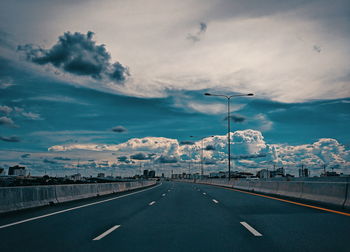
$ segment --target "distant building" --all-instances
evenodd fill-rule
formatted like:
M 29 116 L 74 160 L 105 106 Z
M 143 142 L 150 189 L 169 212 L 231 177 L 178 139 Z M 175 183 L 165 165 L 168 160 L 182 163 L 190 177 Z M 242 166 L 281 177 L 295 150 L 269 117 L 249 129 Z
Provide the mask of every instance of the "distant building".
M 279 168 L 275 169 L 277 170 L 271 171 L 270 172 L 270 177 L 285 177 L 285 171 L 283 167 Z
M 26 175 L 26 171 L 25 167 L 21 167 L 17 165 L 16 166 L 10 167 L 9 167 L 8 171 L 8 175 L 20 176 L 24 176 Z
M 226 173 L 221 171 L 219 172 L 213 172 L 209 174 L 209 177 L 212 178 L 224 178 L 226 177 Z
M 266 178 L 270 178 L 270 171 L 266 169 L 263 169 L 257 172 L 257 177 L 265 179 Z
M 336 172 L 332 171 L 326 171 L 326 172 L 321 174 L 320 176 L 323 177 L 332 177 L 339 176 L 341 175 Z
M 151 178 L 155 178 L 155 171 L 154 170 L 150 170 L 148 173 L 148 177 Z
M 100 178 L 104 178 L 105 176 L 105 174 L 103 173 L 98 173 L 97 177 Z
M 299 169 L 299 177 L 309 177 L 310 173 L 308 169 L 307 168 L 303 168 L 303 167 Z
M 80 181 L 81 179 L 81 174 L 79 173 L 75 174 L 74 174 L 70 176 L 70 179 L 74 181 Z
M 147 169 L 143 171 L 143 176 L 144 178 L 148 178 L 149 174 L 149 171 Z
M 4 168 L 0 168 L 0 175 L 5 175 L 5 171 Z

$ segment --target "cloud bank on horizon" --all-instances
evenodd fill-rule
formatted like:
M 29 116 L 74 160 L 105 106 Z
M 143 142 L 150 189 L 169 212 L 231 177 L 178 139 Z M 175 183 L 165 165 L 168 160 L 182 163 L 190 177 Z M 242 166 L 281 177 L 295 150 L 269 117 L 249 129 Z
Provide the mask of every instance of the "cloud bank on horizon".
M 274 165 L 286 168 L 294 174 L 296 174 L 298 169 L 303 165 L 313 171 L 314 175 L 320 173 L 324 166 L 344 172 L 349 171 L 350 167 L 350 150 L 347 150 L 344 145 L 340 144 L 337 140 L 329 138 L 323 138 L 311 144 L 298 145 L 294 146 L 285 144 L 270 144 L 266 143 L 261 132 L 254 130 L 245 130 L 241 131 L 236 131 L 231 134 L 232 146 L 232 158 L 235 163 L 235 169 L 243 170 L 269 168 L 272 169 Z M 69 152 L 78 150 L 83 151 L 101 152 L 106 151 L 120 153 L 121 159 L 117 159 L 117 165 L 125 164 L 125 160 L 144 161 L 154 160 L 155 162 L 166 163 L 181 163 L 181 167 L 185 169 L 187 165 L 182 163 L 191 160 L 194 162 L 200 162 L 201 140 L 194 142 L 182 143 L 175 139 L 160 137 L 147 137 L 143 138 L 134 138 L 120 144 L 115 145 L 99 144 L 84 144 L 58 145 L 50 147 L 48 151 L 57 152 Z M 211 137 L 203 138 L 204 149 L 203 154 L 205 164 L 216 165 L 209 168 L 211 170 L 218 170 L 226 167 L 227 157 L 227 137 L 218 135 Z M 129 153 L 129 157 L 124 155 Z

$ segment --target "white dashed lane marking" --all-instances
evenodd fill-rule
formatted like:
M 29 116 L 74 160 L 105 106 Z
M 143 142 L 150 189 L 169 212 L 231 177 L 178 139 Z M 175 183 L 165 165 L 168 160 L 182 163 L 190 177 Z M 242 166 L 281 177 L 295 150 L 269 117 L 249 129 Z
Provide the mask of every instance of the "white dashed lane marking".
M 262 236 L 262 234 L 260 233 L 248 224 L 249 223 L 244 222 L 240 222 L 240 224 L 241 224 L 255 236 Z
M 94 238 L 93 240 L 96 241 L 101 239 L 109 234 L 115 230 L 120 227 L 120 225 L 116 225 L 106 231 L 100 235 Z

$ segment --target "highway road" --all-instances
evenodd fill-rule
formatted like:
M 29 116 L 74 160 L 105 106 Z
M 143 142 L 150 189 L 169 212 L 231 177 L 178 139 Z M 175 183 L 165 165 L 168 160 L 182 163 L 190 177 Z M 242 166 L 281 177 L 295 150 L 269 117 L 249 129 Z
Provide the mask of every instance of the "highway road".
M 109 196 L 34 209 L 0 216 L 0 251 L 12 251 L 167 251 L 319 251 L 350 251 L 350 216 L 320 210 L 236 191 L 213 186 L 172 182 L 164 182 L 157 186 L 130 193 Z

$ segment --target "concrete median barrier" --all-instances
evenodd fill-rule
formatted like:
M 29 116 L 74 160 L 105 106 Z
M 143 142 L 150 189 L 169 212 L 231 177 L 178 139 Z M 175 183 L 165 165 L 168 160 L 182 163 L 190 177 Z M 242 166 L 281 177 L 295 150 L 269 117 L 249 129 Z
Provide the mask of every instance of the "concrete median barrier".
M 290 198 L 300 199 L 302 195 L 303 183 L 305 182 L 298 182 L 286 181 L 288 182 L 282 181 L 284 182 L 275 182 L 278 184 L 278 188 L 276 194 L 281 196 L 292 197 Z
M 349 209 L 350 211 L 350 184 L 348 181 L 347 186 L 347 188 L 346 199 L 345 199 L 343 207 L 346 209 Z
M 3 212 L 12 211 L 27 208 L 35 207 L 43 205 L 47 205 L 51 203 L 57 203 L 56 194 L 55 188 L 51 186 L 41 186 L 39 187 L 16 187 L 0 188 L 0 213 Z
M 205 179 L 207 180 L 198 181 L 198 183 L 202 183 L 236 188 L 237 189 L 272 195 L 288 197 L 298 200 L 306 200 L 329 205 L 350 209 L 350 186 L 349 182 L 332 182 L 298 181 L 257 181 L 241 179 L 228 181 L 220 179 Z
M 301 199 L 314 201 L 334 205 L 339 206 L 343 206 L 346 197 L 347 187 L 347 183 L 343 182 L 308 182 L 304 182 L 302 192 Z
M 145 187 L 153 185 L 157 183 L 156 181 L 135 181 L 131 182 L 104 183 L 88 184 L 55 185 L 43 186 L 10 187 L 0 187 L 0 213 L 2 213 L 24 209 L 41 206 L 48 205 L 52 203 L 59 203 L 93 197 L 131 190 Z

